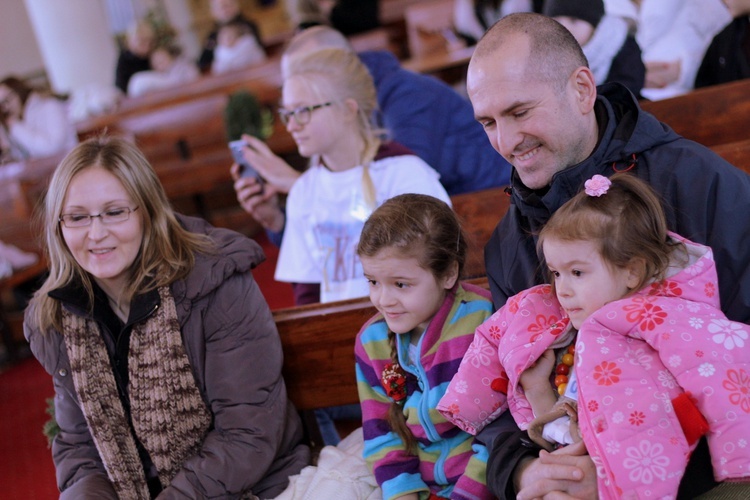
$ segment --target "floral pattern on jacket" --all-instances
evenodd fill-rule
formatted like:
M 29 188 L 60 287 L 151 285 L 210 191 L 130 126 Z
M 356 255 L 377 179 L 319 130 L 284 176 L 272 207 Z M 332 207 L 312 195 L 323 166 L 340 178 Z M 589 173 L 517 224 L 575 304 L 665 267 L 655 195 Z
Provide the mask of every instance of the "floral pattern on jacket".
M 687 441 L 671 402 L 685 392 L 708 422 L 707 438 L 715 477 L 718 481 L 750 479 L 750 327 L 727 319 L 720 309 L 717 274 L 711 249 L 674 236 L 685 244 L 691 258 L 689 264 L 663 281 L 655 283 L 624 299 L 608 304 L 585 321 L 578 334 L 576 368 L 579 381 L 579 422 L 588 450 L 597 466 L 600 496 L 610 498 L 675 497 L 693 447 Z

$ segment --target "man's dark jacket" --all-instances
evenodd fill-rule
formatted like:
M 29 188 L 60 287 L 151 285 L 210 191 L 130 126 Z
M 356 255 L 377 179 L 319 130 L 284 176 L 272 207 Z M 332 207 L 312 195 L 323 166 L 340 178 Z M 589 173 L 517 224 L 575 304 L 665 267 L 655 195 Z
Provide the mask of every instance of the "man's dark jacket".
M 722 309 L 730 319 L 750 324 L 750 217 L 750 176 L 725 161 L 705 147 L 678 135 L 652 115 L 641 110 L 632 94 L 619 83 L 599 86 L 595 110 L 599 127 L 599 142 L 589 158 L 554 175 L 549 189 L 534 192 L 523 186 L 514 169 L 512 176 L 512 198 L 509 210 L 498 225 L 485 248 L 485 264 L 495 307 L 500 308 L 511 296 L 544 280 L 536 249 L 536 235 L 555 211 L 582 188 L 585 181 L 595 174 L 610 176 L 617 171 L 627 170 L 650 184 L 661 197 L 670 229 L 693 241 L 711 246 L 714 252 L 718 272 Z M 535 456 L 539 453 L 508 416 L 490 424 L 478 437 L 491 449 L 488 464 L 488 485 L 499 498 L 513 498 L 512 473 L 521 458 Z M 680 496 L 696 494 L 713 486 L 710 463 L 703 439 L 691 460 L 680 487 Z

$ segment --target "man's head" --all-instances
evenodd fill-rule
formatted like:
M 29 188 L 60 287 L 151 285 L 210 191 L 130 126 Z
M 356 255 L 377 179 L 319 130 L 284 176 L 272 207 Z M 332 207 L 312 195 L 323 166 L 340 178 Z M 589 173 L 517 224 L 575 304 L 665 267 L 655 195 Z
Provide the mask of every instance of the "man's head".
M 303 57 L 315 51 L 328 48 L 332 48 L 353 51 L 349 42 L 343 34 L 332 28 L 325 26 L 313 26 L 302 31 L 297 34 L 290 40 L 285 49 L 281 61 L 281 72 L 284 79 L 288 76 L 290 64 L 292 60 L 299 57 Z
M 522 13 L 507 16 L 491 27 L 479 43 L 469 65 L 467 80 L 467 88 L 477 120 L 483 125 L 493 147 L 514 166 L 522 182 L 531 189 L 539 189 L 548 185 L 555 173 L 587 159 L 597 143 L 597 123 L 593 112 L 596 95 L 594 79 L 582 50 L 569 31 L 550 18 L 537 14 Z
M 211 14 L 215 21 L 222 23 L 228 22 L 241 13 L 240 5 L 238 0 L 211 0 L 210 4 Z

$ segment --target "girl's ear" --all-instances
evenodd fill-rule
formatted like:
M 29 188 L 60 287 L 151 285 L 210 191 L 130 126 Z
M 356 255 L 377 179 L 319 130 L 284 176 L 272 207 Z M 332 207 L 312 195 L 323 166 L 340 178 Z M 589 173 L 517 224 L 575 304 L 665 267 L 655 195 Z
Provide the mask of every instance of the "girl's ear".
M 458 262 L 453 262 L 450 268 L 447 273 L 442 280 L 442 286 L 447 290 L 452 289 L 458 279 Z
M 356 119 L 358 113 L 359 107 L 358 103 L 355 99 L 348 98 L 344 100 L 344 106 L 346 113 L 347 119 Z
M 644 258 L 633 258 L 626 267 L 627 273 L 626 282 L 627 288 L 633 290 L 641 283 L 646 271 L 646 264 Z

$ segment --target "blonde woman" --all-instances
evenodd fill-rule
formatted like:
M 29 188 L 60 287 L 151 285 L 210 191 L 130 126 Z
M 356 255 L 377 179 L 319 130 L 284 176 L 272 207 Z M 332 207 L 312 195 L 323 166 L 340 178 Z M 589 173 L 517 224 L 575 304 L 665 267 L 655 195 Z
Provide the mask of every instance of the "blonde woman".
M 51 273 L 26 310 L 24 329 L 32 351 L 54 380 L 55 414 L 60 430 L 51 446 L 62 498 L 224 498 L 252 494 L 268 499 L 286 488 L 289 475 L 298 473 L 309 461 L 309 449 L 300 443 L 302 433 L 299 418 L 287 398 L 281 373 L 282 351 L 271 313 L 249 271 L 264 258 L 256 243 L 230 230 L 213 228 L 203 221 L 174 214 L 153 169 L 135 146 L 120 139 L 102 137 L 83 142 L 65 157 L 52 176 L 42 218 Z

